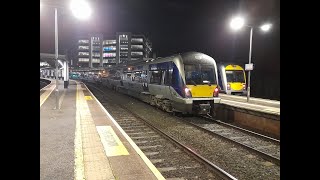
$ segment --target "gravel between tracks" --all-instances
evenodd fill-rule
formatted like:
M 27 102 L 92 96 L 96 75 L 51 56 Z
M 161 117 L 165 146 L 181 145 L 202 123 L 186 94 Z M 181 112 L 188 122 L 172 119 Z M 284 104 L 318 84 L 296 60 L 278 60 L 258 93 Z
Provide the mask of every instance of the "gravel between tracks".
M 164 112 L 138 100 L 129 97 L 125 95 L 119 94 L 105 88 L 104 89 L 108 92 L 114 103 L 119 103 L 123 105 L 140 116 L 164 131 L 202 155 L 232 175 L 239 179 L 276 179 L 280 179 L 280 167 L 265 160 L 234 144 L 225 141 L 217 137 L 210 135 L 182 122 L 175 117 L 170 115 L 169 113 Z

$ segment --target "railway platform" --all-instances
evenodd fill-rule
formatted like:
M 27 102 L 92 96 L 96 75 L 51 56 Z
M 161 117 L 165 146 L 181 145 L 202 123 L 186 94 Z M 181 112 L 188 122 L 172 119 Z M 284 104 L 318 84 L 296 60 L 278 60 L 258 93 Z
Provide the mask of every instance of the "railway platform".
M 280 101 L 271 100 L 251 97 L 249 102 L 247 102 L 247 97 L 241 96 L 230 95 L 222 94 L 218 94 L 221 98 L 221 102 L 217 107 L 217 114 L 216 118 L 225 120 L 225 122 L 234 123 L 237 125 L 272 137 L 278 139 L 280 138 Z
M 219 95 L 221 98 L 221 104 L 223 104 L 248 110 L 272 115 L 276 116 L 280 116 L 280 101 L 271 100 L 258 98 L 251 97 L 249 102 L 247 102 L 247 97 L 243 96 L 228 95 L 224 94 L 219 94 Z
M 63 85 L 63 81 L 59 81 L 58 107 L 56 107 L 55 80 L 51 80 L 51 84 L 40 90 L 40 179 L 85 179 L 90 180 L 121 179 L 119 180 L 130 179 L 148 180 L 155 179 L 165 179 L 161 174 L 107 111 L 87 88 L 83 83 L 71 80 L 68 89 L 64 89 Z

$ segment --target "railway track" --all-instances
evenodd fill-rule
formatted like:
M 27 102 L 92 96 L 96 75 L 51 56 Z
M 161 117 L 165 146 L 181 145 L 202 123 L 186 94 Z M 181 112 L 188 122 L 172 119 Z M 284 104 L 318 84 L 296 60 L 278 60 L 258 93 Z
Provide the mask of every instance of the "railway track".
M 94 85 L 87 83 L 88 88 L 93 92 L 96 97 L 106 108 L 124 130 L 139 147 L 163 175 L 167 179 L 177 180 L 182 179 L 236 179 L 236 178 L 199 154 L 193 151 L 190 147 L 186 146 L 165 132 L 149 123 L 149 122 L 138 116 L 130 110 L 116 103 L 110 103 L 110 96 Z
M 188 123 L 193 117 L 185 117 L 181 118 L 165 112 L 129 96 L 116 92 L 105 87 L 89 83 L 101 89 L 105 92 L 105 102 L 111 101 L 110 105 L 105 104 L 106 109 L 112 114 L 113 109 L 120 109 L 119 105 L 128 110 L 131 111 L 130 117 L 141 118 L 160 129 L 164 132 L 183 144 L 189 147 L 192 151 L 197 152 L 200 156 L 205 157 L 208 161 L 212 162 L 222 169 L 227 170 L 228 173 L 239 179 L 280 179 L 280 167 L 274 162 L 236 143 L 212 134 L 208 132 L 204 133 L 204 130 Z M 179 170 L 173 170 L 169 168 L 170 171 L 161 173 L 163 174 L 167 173 L 172 174 L 169 177 L 165 176 L 167 178 L 176 178 L 189 179 L 182 176 L 172 175 L 178 173 Z M 202 120 L 202 124 L 210 124 L 214 123 L 202 117 L 198 121 Z M 190 179 L 216 179 L 210 176 L 208 177 L 200 177 L 194 176 Z M 175 161 L 174 156 L 170 155 L 166 162 Z M 160 163 L 156 160 L 155 166 L 161 168 Z M 122 109 L 118 116 L 122 116 L 124 110 Z M 261 137 L 267 141 L 268 141 L 268 137 Z M 129 122 L 123 122 L 124 126 Z M 220 124 L 218 120 L 215 124 Z M 148 156 L 150 160 L 154 158 Z M 199 171 L 200 174 L 206 174 Z M 131 136 L 138 135 L 136 133 Z M 159 154 L 159 158 L 163 156 Z M 170 149 L 169 151 L 176 151 Z M 145 146 L 140 149 L 146 148 Z M 244 130 L 245 133 L 248 130 Z M 141 126 L 139 130 L 141 131 Z
M 48 83 L 44 81 L 41 81 L 40 79 L 40 89 L 41 89 L 48 85 Z
M 267 160 L 272 162 L 280 166 L 280 141 L 276 139 L 263 135 L 241 128 L 216 120 L 206 117 L 184 117 L 182 120 L 204 131 L 209 133 L 220 137 L 228 141 L 235 143 Z
M 46 79 L 41 79 L 40 77 L 40 91 L 42 89 L 51 83 L 51 81 Z

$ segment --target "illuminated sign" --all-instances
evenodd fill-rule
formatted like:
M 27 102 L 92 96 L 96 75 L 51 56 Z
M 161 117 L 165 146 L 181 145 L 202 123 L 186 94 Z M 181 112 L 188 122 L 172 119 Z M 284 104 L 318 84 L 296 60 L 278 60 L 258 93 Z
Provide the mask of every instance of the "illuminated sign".
M 249 63 L 251 64 L 245 64 L 245 70 L 248 71 L 253 70 L 253 63 Z
M 149 65 L 150 70 L 158 70 L 165 69 L 163 70 L 169 69 L 169 63 L 168 62 L 164 62 L 164 63 L 153 64 Z
M 157 64 L 153 64 L 149 66 L 150 68 L 150 70 L 157 70 Z

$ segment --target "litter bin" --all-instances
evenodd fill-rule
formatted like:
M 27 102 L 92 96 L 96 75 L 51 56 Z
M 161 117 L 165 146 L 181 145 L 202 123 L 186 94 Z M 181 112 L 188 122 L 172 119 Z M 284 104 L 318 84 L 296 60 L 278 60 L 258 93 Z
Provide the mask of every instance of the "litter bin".
M 68 87 L 69 81 L 64 81 L 64 88 L 67 89 Z

